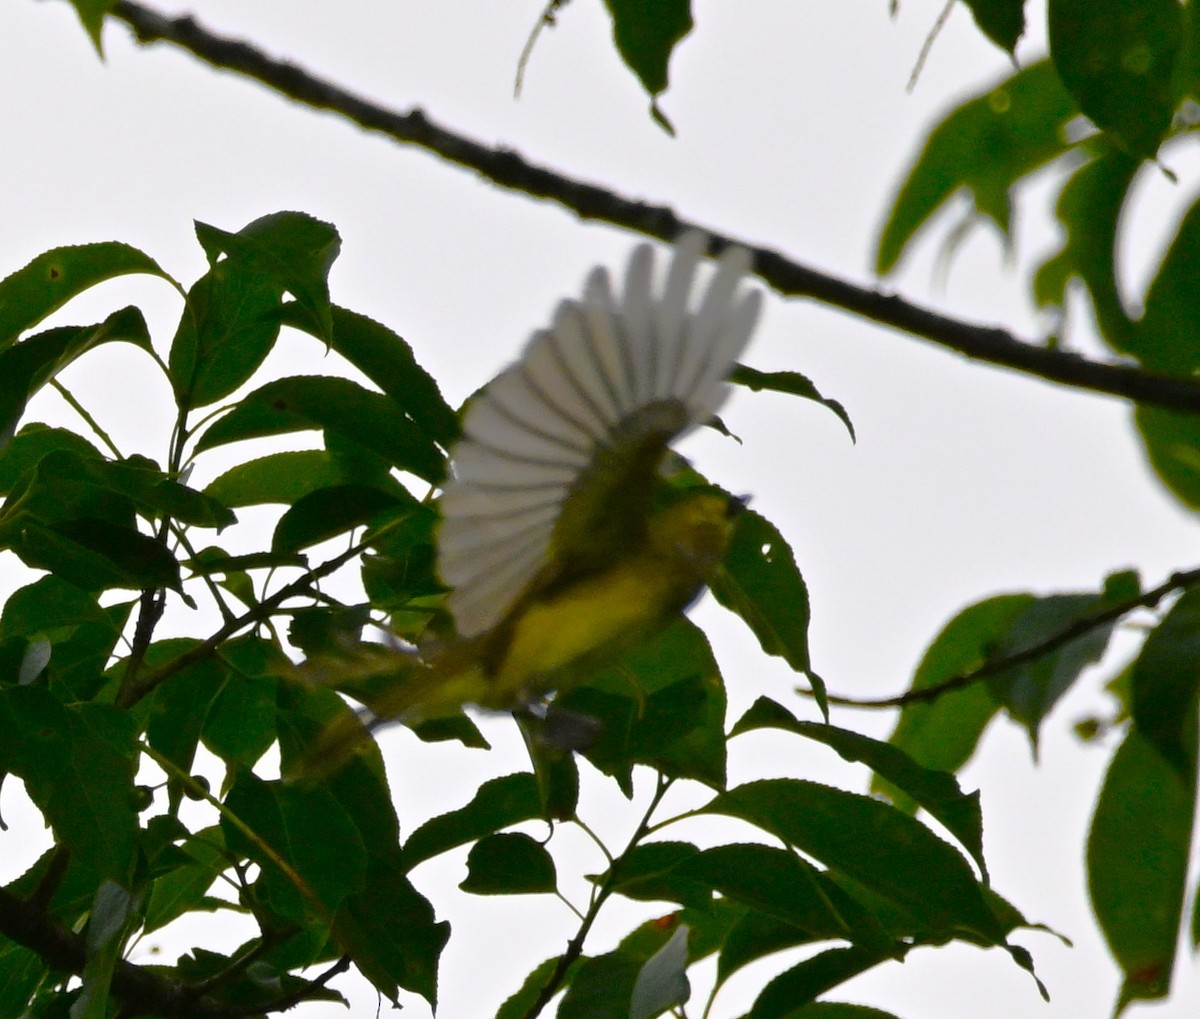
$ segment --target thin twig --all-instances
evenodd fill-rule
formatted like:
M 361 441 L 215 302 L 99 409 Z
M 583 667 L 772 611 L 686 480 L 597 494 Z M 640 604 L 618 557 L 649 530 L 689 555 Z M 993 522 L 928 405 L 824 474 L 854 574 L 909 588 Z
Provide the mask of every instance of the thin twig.
M 846 707 L 865 709 L 901 708 L 914 704 L 931 702 L 1007 670 L 1028 664 L 1056 651 L 1095 630 L 1115 622 L 1136 608 L 1153 608 L 1167 595 L 1200 582 L 1200 568 L 1174 573 L 1161 585 L 1139 596 L 1116 603 L 1102 610 L 1081 617 L 1049 637 L 1006 655 L 988 660 L 978 667 L 929 686 L 910 690 L 902 694 L 878 699 L 867 699 L 827 694 L 828 704 Z M 797 692 L 809 695 L 811 691 L 799 690 Z
M 286 601 L 309 590 L 315 581 L 336 571 L 359 555 L 377 541 L 393 524 L 372 532 L 369 537 L 322 564 L 307 571 L 299 578 L 252 607 L 241 615 L 228 621 L 206 640 L 184 652 L 157 669 L 143 675 L 134 682 L 122 686 L 117 699 L 118 706 L 128 708 L 136 704 L 169 677 L 196 663 L 212 656 L 229 639 L 245 628 L 263 622 Z
M 578 930 L 557 962 L 554 970 L 531 1007 L 524 1015 L 524 1019 L 536 1019 L 558 992 L 572 964 L 581 956 L 586 939 L 604 903 L 614 890 L 612 876 L 617 862 L 634 848 L 650 829 L 650 819 L 670 787 L 672 781 L 660 775 L 654 795 L 624 850 L 615 859 L 610 856 L 609 876 L 598 889 Z
M 531 197 L 554 201 L 585 219 L 598 220 L 670 242 L 688 225 L 671 208 L 630 200 L 611 191 L 531 163 L 512 150 L 490 147 L 441 127 L 416 106 L 405 113 L 387 109 L 313 75 L 294 64 L 272 58 L 252 45 L 210 32 L 191 17 L 169 18 L 130 0 L 119 0 L 111 14 L 131 27 L 140 43 L 167 42 L 185 49 L 211 65 L 246 75 L 286 96 L 314 108 L 328 110 L 401 143 L 419 146 L 492 182 Z M 1013 369 L 1051 382 L 1179 412 L 1200 413 L 1200 381 L 1149 372 L 1130 365 L 1093 361 L 1068 351 L 1022 340 L 1007 330 L 960 320 L 870 287 L 861 286 L 795 262 L 780 253 L 701 226 L 712 238 L 710 252 L 714 254 L 735 243 L 752 249 L 755 255 L 755 272 L 781 295 L 814 299 L 957 352 L 975 360 Z

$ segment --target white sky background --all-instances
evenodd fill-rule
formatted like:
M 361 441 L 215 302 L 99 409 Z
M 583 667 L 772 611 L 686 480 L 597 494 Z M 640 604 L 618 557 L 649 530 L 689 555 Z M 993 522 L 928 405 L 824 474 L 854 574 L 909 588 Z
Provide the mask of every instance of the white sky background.
M 696 3 L 697 29 L 677 53 L 663 106 L 679 133 L 671 140 L 648 118 L 642 92 L 613 52 L 600 4 L 576 0 L 534 50 L 521 100 L 511 99 L 515 63 L 541 3 L 209 0 L 195 10 L 209 28 L 245 38 L 394 109 L 419 105 L 443 125 L 631 196 L 669 204 L 683 217 L 784 251 L 817 267 L 868 283 L 872 240 L 898 177 L 935 114 L 955 97 L 1007 72 L 1008 63 L 956 9 L 912 95 L 904 87 L 941 1 L 910 0 L 893 23 L 884 3 Z M 54 245 L 116 238 L 142 248 L 185 283 L 204 271 L 192 219 L 234 230 L 263 213 L 296 208 L 337 224 L 345 245 L 331 279 L 334 300 L 386 323 L 406 337 L 455 404 L 504 365 L 595 262 L 619 266 L 635 238 L 480 182 L 473 175 L 296 105 L 166 46 L 138 49 L 120 24 L 106 29 L 107 64 L 98 63 L 67 4 L 9 0 L 0 7 L 0 115 L 5 153 L 0 179 L 0 276 Z M 738 393 L 723 416 L 745 445 L 701 435 L 687 448 L 702 469 L 731 490 L 748 492 L 791 541 L 813 596 L 813 662 L 836 692 L 869 697 L 903 690 L 922 649 L 962 606 L 1000 591 L 1094 590 L 1109 570 L 1135 565 L 1149 585 L 1199 560 L 1196 526 L 1149 478 L 1122 404 L 980 366 L 836 311 L 772 297 L 746 362 L 761 369 L 797 368 L 846 405 L 860 434 L 855 447 L 828 411 L 783 397 Z M 1107 752 L 1075 742 L 1071 722 L 1111 706 L 1090 675 L 1044 725 L 1040 767 L 1032 767 L 1025 738 L 1010 725 L 994 726 L 963 784 L 984 789 L 986 848 L 995 887 L 1031 917 L 1072 937 L 1073 950 L 1044 935 L 1022 934 L 1054 999 L 1044 1006 L 1029 979 L 997 951 L 923 950 L 839 989 L 833 997 L 884 1007 L 902 1017 L 1071 1018 L 1109 1015 L 1119 981 L 1085 905 L 1082 840 Z M 575 927 L 564 907 L 537 899 L 478 899 L 459 894 L 464 852 L 418 869 L 414 880 L 457 927 L 442 962 L 442 1016 L 489 1015 L 535 963 L 559 950 Z M 974 232 L 937 288 L 933 237 L 890 288 L 1033 337 L 1045 330 L 1024 301 L 1030 260 L 1053 242 L 1043 186 L 1019 224 L 1015 264 L 988 230 Z M 65 377 L 125 449 L 155 454 L 169 405 L 165 385 L 136 352 L 104 350 Z M 521 757 L 422 747 L 401 731 L 385 739 L 403 823 L 461 805 L 480 778 L 517 769 Z M 792 681 L 711 603 L 698 609 L 702 624 L 715 623 L 734 716 L 762 692 L 787 701 Z M 796 739 L 768 737 L 737 750 L 733 779 L 785 772 L 862 789 L 866 777 Z M 132 300 L 145 306 L 164 350 L 180 306 L 162 282 L 141 279 L 107 284 L 66 316 L 86 322 Z M 1131 286 L 1143 284 L 1171 210 L 1191 195 L 1151 178 L 1130 245 Z M 738 1016 L 779 959 L 738 976 L 720 997 L 713 1016 Z M 306 339 L 281 344 L 277 374 L 335 370 Z M 1173 1000 L 1153 1015 L 1197 1015 L 1200 978 L 1184 955 Z M 634 921 L 669 910 L 668 905 L 619 909 L 588 947 L 605 952 Z M 641 811 L 594 783 L 604 829 L 620 834 Z M 243 935 L 213 932 L 209 919 L 172 937 L 149 939 L 171 954 L 195 936 L 226 950 Z M 835 722 L 884 736 L 892 717 L 840 711 Z M 373 1015 L 376 997 L 357 980 L 338 978 L 357 1015 Z M 24 857 L 17 825 L 0 840 L 6 877 Z M 48 398 L 35 407 L 41 420 L 70 421 L 61 403 Z M 573 856 L 578 874 L 602 868 L 581 840 Z M 335 1006 L 308 1006 L 295 1014 L 310 1019 L 345 1015 Z M 406 998 L 407 1016 L 427 1014 L 419 999 Z M 511 749 L 506 727 L 493 723 L 488 730 Z M 704 837 L 684 828 L 664 837 Z M 1167 159 L 1188 180 L 1187 162 Z

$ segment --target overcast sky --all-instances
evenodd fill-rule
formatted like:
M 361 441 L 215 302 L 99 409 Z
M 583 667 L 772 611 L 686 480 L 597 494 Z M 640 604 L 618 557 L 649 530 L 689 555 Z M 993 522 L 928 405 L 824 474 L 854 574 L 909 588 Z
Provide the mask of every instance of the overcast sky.
M 697 29 L 678 51 L 663 106 L 678 132 L 670 139 L 646 115 L 646 99 L 612 50 L 601 4 L 576 0 L 534 49 L 519 102 L 511 96 L 516 63 L 540 3 L 206 0 L 196 11 L 212 29 L 242 37 L 397 110 L 418 104 L 445 126 L 629 196 L 671 205 L 683 218 L 775 247 L 817 267 L 869 283 L 873 239 L 897 178 L 939 109 L 1011 67 L 975 30 L 964 8 L 955 9 L 912 94 L 904 88 L 941 1 L 910 0 L 892 22 L 883 3 L 696 3 Z M 594 263 L 619 266 L 636 238 L 483 183 L 468 173 L 287 101 L 162 45 L 139 50 L 119 23 L 105 30 L 106 64 L 98 62 L 67 4 L 9 0 L 0 11 L 0 119 L 6 141 L 0 193 L 0 276 L 56 244 L 115 239 L 139 246 L 186 283 L 204 270 L 192 220 L 234 230 L 264 213 L 296 208 L 337 224 L 344 246 L 331 278 L 334 300 L 396 328 L 456 404 L 504 365 Z M 1151 480 L 1121 404 L 990 369 L 824 307 L 772 297 L 745 361 L 758 369 L 797 368 L 846 405 L 860 434 L 857 447 L 827 410 L 777 396 L 739 393 L 723 415 L 744 445 L 702 434 L 687 446 L 700 468 L 729 489 L 748 492 L 791 541 L 812 594 L 814 665 L 836 692 L 869 697 L 902 691 L 924 647 L 959 608 L 996 592 L 1094 590 L 1112 569 L 1138 567 L 1148 585 L 1200 560 L 1195 524 Z M 984 789 L 985 845 L 995 887 L 1029 915 L 1071 937 L 1073 950 L 1044 935 L 1022 935 L 1054 1000 L 1043 1006 L 1031 982 L 999 952 L 921 950 L 904 965 L 883 966 L 834 994 L 917 1019 L 1107 1016 L 1119 983 L 1086 907 L 1082 838 L 1107 753 L 1069 736 L 1075 719 L 1111 709 L 1095 675 L 1063 702 L 1046 724 L 1039 768 L 1013 726 L 995 726 L 963 783 Z M 471 899 L 456 892 L 465 854 L 454 853 L 417 871 L 415 881 L 458 926 L 443 961 L 442 1015 L 486 1015 L 573 932 L 571 916 L 558 902 Z M 1030 264 L 1053 243 L 1046 186 L 1034 188 L 1011 257 L 988 229 L 973 232 L 938 285 L 938 241 L 954 218 L 946 217 L 889 287 L 978 321 L 999 322 L 1030 338 L 1047 330 L 1024 300 Z M 126 449 L 163 455 L 155 445 L 169 405 L 160 380 L 135 352 L 105 351 L 65 378 Z M 405 825 L 463 803 L 474 781 L 518 767 L 520 759 L 423 747 L 401 732 L 386 736 L 389 765 Z M 715 626 L 734 714 L 763 692 L 787 701 L 794 680 L 710 603 L 696 617 Z M 784 772 L 864 788 L 865 776 L 793 741 L 765 738 L 756 759 L 735 758 L 734 779 Z M 1151 173 L 1133 225 L 1127 285 L 1135 294 L 1186 191 Z M 146 307 L 164 348 L 180 306 L 164 283 L 146 279 L 109 284 L 70 312 L 76 322 L 134 300 Z M 718 1000 L 715 1016 L 739 1015 L 778 959 L 739 975 Z M 1155 1015 L 1196 1015 L 1200 982 L 1185 955 L 1173 1001 Z M 333 370 L 301 340 L 283 345 L 275 373 Z M 152 942 L 167 954 L 193 942 L 229 947 L 207 920 Z M 591 948 L 601 952 L 654 907 L 626 910 L 598 928 Z M 635 813 L 602 784 L 592 790 L 613 832 L 628 828 Z M 835 722 L 885 736 L 892 718 L 839 712 Z M 375 996 L 352 978 L 339 980 L 359 1014 L 374 1014 Z M 68 421 L 61 404 L 48 398 L 36 407 L 43 420 Z M 302 1019 L 343 1016 L 335 1006 L 307 1006 Z M 602 867 L 579 842 L 578 873 Z M 1018 53 L 1026 61 L 1039 53 L 1038 29 Z M 410 775 L 445 775 L 433 791 Z M 1071 340 L 1099 354 L 1083 328 Z M 492 722 L 498 740 L 512 748 L 506 726 Z M 406 999 L 411 1017 L 426 1015 L 422 1002 Z

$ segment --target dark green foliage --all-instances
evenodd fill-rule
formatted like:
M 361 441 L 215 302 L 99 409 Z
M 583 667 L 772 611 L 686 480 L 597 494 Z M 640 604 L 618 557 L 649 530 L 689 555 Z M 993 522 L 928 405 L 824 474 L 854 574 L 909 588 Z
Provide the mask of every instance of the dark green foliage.
M 447 852 L 466 862 L 462 890 L 481 895 L 555 895 L 581 867 L 558 843 L 562 830 L 590 822 L 585 775 L 598 774 L 635 802 L 654 783 L 649 803 L 590 875 L 579 941 L 523 978 L 496 1015 L 517 1019 L 547 1005 L 563 1018 L 649 1019 L 688 1000 L 690 964 L 715 964 L 717 990 L 755 963 L 761 986 L 747 1019 L 895 1019 L 880 1010 L 823 999 L 860 973 L 953 940 L 996 949 L 1032 974 L 1030 953 L 1012 940 L 1028 923 L 988 882 L 980 798 L 955 778 L 994 719 L 1011 719 L 1036 743 L 1065 694 L 1091 677 L 1117 624 L 1163 603 L 1118 679 L 1100 678 L 1121 706 L 1094 731 L 1118 730 L 1087 841 L 1088 893 L 1123 980 L 1117 1006 L 1168 996 L 1182 924 L 1200 940 L 1200 906 L 1186 919 L 1195 796 L 1200 609 L 1191 573 L 1144 595 L 1134 574 L 1116 573 L 1095 591 L 996 594 L 958 612 L 925 651 L 886 744 L 763 698 L 730 727 L 723 675 L 701 630 L 684 620 L 579 686 L 517 718 L 530 766 L 461 790 L 460 807 L 401 829 L 396 807 L 424 771 L 388 773 L 371 737 L 330 774 L 304 768 L 327 725 L 357 725 L 356 702 L 370 704 L 392 676 L 345 676 L 315 668 L 388 631 L 400 642 L 444 639 L 443 589 L 433 564 L 439 512 L 426 493 L 442 479 L 459 420 L 407 342 L 382 323 L 333 303 L 327 280 L 341 243 L 335 228 L 303 213 L 279 212 L 234 231 L 196 224 L 208 269 L 185 289 L 138 249 L 112 242 L 50 250 L 0 282 L 0 546 L 40 574 L 11 593 L 0 614 L 0 771 L 22 781 L 55 846 L 2 891 L 0 1018 L 174 1014 L 170 1004 L 137 1004 L 116 979 L 136 937 L 234 910 L 257 925 L 248 942 L 133 970 L 156 994 L 181 985 L 195 1007 L 274 1014 L 299 1001 L 340 1001 L 339 991 L 304 977 L 352 966 L 391 1003 L 413 994 L 436 1004 L 439 962 L 452 934 L 416 869 Z M 878 272 L 892 273 L 938 211 L 959 192 L 1010 241 L 1021 187 L 1039 171 L 1055 185 L 1062 244 L 1033 267 L 1031 297 L 1061 313 L 1075 284 L 1086 290 L 1103 343 L 1147 370 L 1192 380 L 1199 369 L 1200 203 L 1182 213 L 1143 294 L 1119 279 L 1121 219 L 1149 161 L 1192 133 L 1200 67 L 1196 3 L 1050 0 L 1050 53 L 947 112 L 898 186 L 874 253 Z M 25 418 L 32 400 L 70 365 L 111 341 L 129 342 L 161 365 L 179 417 L 158 424 L 158 462 Z M 747 510 L 712 592 L 747 625 L 763 652 L 787 663 L 827 715 L 826 693 L 809 655 L 810 594 L 783 534 Z M 607 0 L 617 50 L 658 109 L 673 53 L 693 27 L 688 1 Z M 859 766 L 879 798 L 791 776 L 727 786 L 728 743 L 805 739 Z M 98 322 L 42 328 L 47 317 L 102 282 L 135 273 L 160 277 L 183 297 L 173 337 L 153 336 L 140 309 L 118 306 Z M 1189 510 L 1200 507 L 1200 427 L 1193 416 L 1139 406 L 1135 423 L 1156 476 Z M 279 343 L 316 342 L 365 377 L 259 375 Z M 464 715 L 418 725 L 411 755 L 489 750 L 476 724 Z M 848 412 L 797 371 L 763 372 L 740 366 L 734 382 L 822 403 L 854 434 Z M 1024 0 L 967 0 L 978 27 L 1011 54 L 1025 30 Z M 225 469 L 202 491 L 188 484 L 194 466 L 237 450 L 236 442 L 304 434 L 315 449 L 273 449 Z M 615 895 L 645 911 L 611 952 L 583 942 L 594 916 Z M 26 909 L 55 927 L 78 954 L 65 962 L 11 924 Z M 162 610 L 205 604 L 210 622 L 183 634 L 161 632 Z M 237 512 L 280 506 L 269 541 L 261 528 L 244 541 Z M 110 0 L 72 0 L 96 48 Z M 703 791 L 706 805 L 681 815 L 668 809 L 675 788 Z M 345 602 L 325 580 L 342 568 L 363 587 Z M 728 833 L 707 843 L 682 826 L 699 815 Z M 793 965 L 772 957 L 800 946 L 806 955 Z

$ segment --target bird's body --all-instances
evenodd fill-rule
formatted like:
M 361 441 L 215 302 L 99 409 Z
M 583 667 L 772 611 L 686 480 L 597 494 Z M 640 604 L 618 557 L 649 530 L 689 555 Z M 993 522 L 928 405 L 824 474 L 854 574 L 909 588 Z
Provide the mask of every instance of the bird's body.
M 673 491 L 660 474 L 670 442 L 710 419 L 729 393 L 727 379 L 757 319 L 760 293 L 739 288 L 751 258 L 743 248 L 726 250 L 697 308 L 691 302 L 694 278 L 707 241 L 695 231 L 681 237 L 661 289 L 655 286 L 650 246 L 635 249 L 619 302 L 603 269 L 592 271 L 580 300 L 560 303 L 551 328 L 535 333 L 520 359 L 485 387 L 468 406 L 441 501 L 443 519 L 437 541 L 438 570 L 450 590 L 446 603 L 457 634 L 410 656 L 391 652 L 388 680 L 369 704 L 375 719 L 414 722 L 458 710 L 467 703 L 498 710 L 517 709 L 580 680 L 668 625 L 700 594 L 725 555 L 739 501 L 709 486 Z

